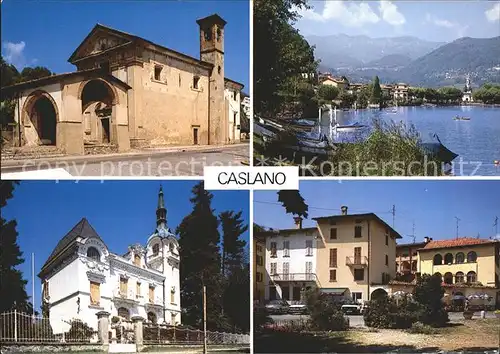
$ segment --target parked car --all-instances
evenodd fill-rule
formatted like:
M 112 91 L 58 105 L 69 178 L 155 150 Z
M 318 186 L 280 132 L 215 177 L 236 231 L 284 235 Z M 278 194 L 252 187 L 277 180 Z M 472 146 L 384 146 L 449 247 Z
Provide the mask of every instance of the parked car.
M 288 312 L 292 314 L 306 314 L 307 312 L 307 308 L 305 304 L 301 303 L 292 303 L 288 308 Z
M 271 301 L 265 305 L 266 310 L 271 314 L 283 314 L 287 312 L 288 312 L 289 305 L 285 302 L 281 300 L 273 300 Z
M 361 307 L 360 305 L 350 304 L 344 304 L 346 305 L 342 305 L 341 310 L 344 314 L 352 314 L 357 315 L 361 313 Z

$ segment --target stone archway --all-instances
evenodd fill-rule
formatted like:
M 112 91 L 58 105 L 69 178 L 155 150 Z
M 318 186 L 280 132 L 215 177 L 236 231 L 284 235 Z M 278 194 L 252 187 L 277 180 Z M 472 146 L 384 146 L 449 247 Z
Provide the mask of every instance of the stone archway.
M 389 296 L 388 295 L 387 291 L 381 288 L 378 288 L 371 293 L 370 298 L 372 300 L 376 300 L 385 297 Z
M 24 137 L 26 145 L 56 145 L 57 141 L 57 125 L 59 121 L 59 114 L 56 102 L 48 92 L 38 90 L 29 95 L 23 107 L 21 120 L 24 127 Z
M 116 106 L 118 103 L 118 94 L 113 86 L 101 79 L 92 79 L 81 84 L 78 95 L 82 103 L 82 109 L 84 128 L 84 141 L 88 143 L 110 143 L 116 141 L 115 133 L 112 127 L 116 119 Z

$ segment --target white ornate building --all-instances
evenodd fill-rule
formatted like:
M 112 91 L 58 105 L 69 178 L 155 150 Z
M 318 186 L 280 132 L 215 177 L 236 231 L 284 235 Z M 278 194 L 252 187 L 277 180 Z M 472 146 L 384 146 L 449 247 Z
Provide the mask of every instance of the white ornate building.
M 157 212 L 157 226 L 153 234 L 148 238 L 146 246 L 139 244 L 131 245 L 126 254 L 120 255 L 110 252 L 107 246 L 85 217 L 65 236 L 60 240 L 43 266 L 39 275 L 43 286 L 43 301 L 49 305 L 49 317 L 54 333 L 60 333 L 69 329 L 65 322 L 72 319 L 79 319 L 97 330 L 97 313 L 101 311 L 109 312 L 111 317 L 116 316 L 126 319 L 137 315 L 155 323 L 181 324 L 181 317 L 179 271 L 179 248 L 177 240 L 167 227 L 163 193 L 160 186 Z
M 471 102 L 473 102 L 472 91 L 471 83 L 470 79 L 470 75 L 467 75 L 466 78 L 466 83 L 464 89 L 463 95 L 462 97 L 462 101 L 466 103 Z

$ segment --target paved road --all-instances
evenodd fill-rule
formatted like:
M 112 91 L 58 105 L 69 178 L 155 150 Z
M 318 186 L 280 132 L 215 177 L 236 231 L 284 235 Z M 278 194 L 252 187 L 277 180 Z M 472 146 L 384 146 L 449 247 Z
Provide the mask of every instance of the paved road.
M 206 149 L 193 151 L 171 151 L 163 153 L 153 153 L 147 156 L 114 156 L 107 161 L 101 157 L 97 158 L 90 156 L 80 159 L 60 161 L 52 161 L 32 160 L 29 165 L 6 168 L 2 168 L 2 174 L 7 178 L 7 172 L 19 176 L 20 172 L 37 170 L 62 169 L 74 177 L 85 176 L 125 176 L 129 177 L 152 176 L 202 176 L 204 166 L 242 166 L 242 162 L 249 162 L 249 144 L 240 144 L 234 146 L 210 147 Z
M 297 320 L 301 319 L 305 320 L 309 317 L 306 315 L 290 315 L 272 315 L 271 317 L 275 322 L 286 321 Z M 359 315 L 350 315 L 348 316 L 350 323 L 350 327 L 365 327 L 364 323 L 363 316 Z M 464 322 L 463 314 L 460 312 L 450 312 L 448 314 L 451 322 Z M 496 318 L 494 312 L 486 312 L 486 318 Z M 480 318 L 480 312 L 476 312 L 473 318 Z

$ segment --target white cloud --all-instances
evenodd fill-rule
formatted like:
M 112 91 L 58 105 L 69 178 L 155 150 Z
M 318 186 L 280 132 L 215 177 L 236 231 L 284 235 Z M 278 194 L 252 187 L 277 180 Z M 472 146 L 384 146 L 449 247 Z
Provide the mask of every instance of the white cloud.
M 425 19 L 424 24 L 432 24 L 436 26 L 454 30 L 457 34 L 457 37 L 463 37 L 469 28 L 469 25 L 465 25 L 455 22 L 450 21 L 446 19 L 442 19 L 427 13 Z
M 498 2 L 490 9 L 486 11 L 485 10 L 485 15 L 488 21 L 492 22 L 499 21 L 500 21 L 500 2 Z
M 3 47 L 5 51 L 3 55 L 6 61 L 20 69 L 24 67 L 26 62 L 24 54 L 24 50 L 26 45 L 24 41 L 18 43 L 6 42 L 3 43 Z
M 395 26 L 399 26 L 405 24 L 406 20 L 403 14 L 399 12 L 397 6 L 390 1 L 386 0 L 381 0 L 379 5 L 379 9 L 381 16 L 383 20 L 391 25 Z
M 298 11 L 303 19 L 310 20 L 317 22 L 326 22 L 330 20 L 336 20 L 345 26 L 354 27 L 360 27 L 367 23 L 376 23 L 380 21 L 379 17 L 371 8 L 368 3 L 361 2 L 359 3 L 334 0 L 335 1 L 325 1 L 323 11 L 320 13 L 314 11 L 314 9 L 302 9 Z

